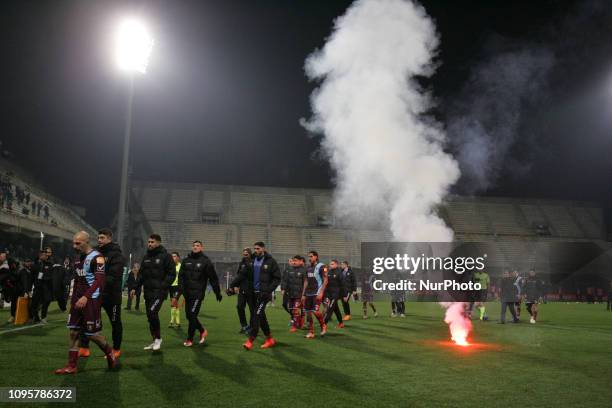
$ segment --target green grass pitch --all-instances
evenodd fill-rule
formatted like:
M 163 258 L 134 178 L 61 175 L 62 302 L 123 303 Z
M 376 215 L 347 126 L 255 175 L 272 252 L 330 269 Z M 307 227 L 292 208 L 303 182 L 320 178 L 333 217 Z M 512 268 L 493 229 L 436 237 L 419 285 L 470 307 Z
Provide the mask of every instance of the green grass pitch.
M 540 320 L 535 326 L 526 322 L 525 310 L 520 324 L 498 325 L 499 303 L 488 303 L 489 322 L 475 321 L 471 340 L 476 345 L 465 348 L 450 345 L 447 326 L 443 322 L 443 311 L 436 303 L 407 303 L 407 318 L 390 318 L 388 302 L 378 301 L 379 317 L 362 320 L 360 304 L 352 302 L 353 318 L 344 329 L 331 328 L 328 337 L 306 340 L 303 332 L 288 333 L 288 317 L 280 305 L 267 308 L 273 334 L 280 344 L 274 349 L 260 350 L 261 336 L 252 352 L 241 349 L 245 337 L 239 334 L 234 298 L 226 298 L 219 304 L 209 295 L 199 315 L 209 332 L 207 344 L 189 349 L 182 346 L 186 330 L 184 313 L 182 317 L 183 328 L 176 330 L 166 328 L 169 318 L 169 302 L 165 302 L 162 311 L 162 352 L 153 353 L 142 350 L 150 342 L 145 313 L 123 311 L 124 337 L 120 370 L 108 373 L 100 351 L 92 343 L 92 356 L 79 362 L 79 373 L 75 376 L 55 376 L 53 370 L 65 365 L 67 354 L 67 330 L 64 325 L 65 316 L 53 306 L 47 326 L 8 332 L 14 327 L 7 325 L 0 326 L 0 386 L 38 387 L 47 386 L 76 386 L 78 406 L 121 407 L 184 407 L 188 406 L 235 407 L 368 406 L 473 407 L 548 407 L 571 406 L 608 407 L 612 405 L 612 312 L 606 312 L 604 305 L 552 303 L 540 306 Z M 0 321 L 6 322 L 8 310 L 0 310 Z M 110 336 L 109 325 L 104 315 L 105 335 Z

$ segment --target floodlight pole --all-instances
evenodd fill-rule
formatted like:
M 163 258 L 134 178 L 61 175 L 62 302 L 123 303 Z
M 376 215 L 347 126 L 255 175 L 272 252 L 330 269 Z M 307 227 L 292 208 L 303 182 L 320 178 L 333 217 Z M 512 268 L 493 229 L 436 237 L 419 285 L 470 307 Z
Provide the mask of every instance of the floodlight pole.
M 124 239 L 128 190 L 128 177 L 129 155 L 132 121 L 132 109 L 134 94 L 134 74 L 130 73 L 129 83 L 126 119 L 124 133 L 124 142 L 120 190 L 119 205 L 117 223 L 117 238 L 116 242 L 121 246 L 124 251 L 126 250 Z

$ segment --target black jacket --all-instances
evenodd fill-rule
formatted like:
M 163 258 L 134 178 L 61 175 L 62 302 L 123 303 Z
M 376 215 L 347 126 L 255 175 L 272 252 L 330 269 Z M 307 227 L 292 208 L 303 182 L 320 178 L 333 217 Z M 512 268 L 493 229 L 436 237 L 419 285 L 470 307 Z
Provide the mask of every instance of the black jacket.
M 540 281 L 536 278 L 527 277 L 524 281 L 524 285 L 525 301 L 529 303 L 537 302 L 542 293 L 542 286 Z
M 344 272 L 339 268 L 331 269 L 331 267 L 328 271 L 328 281 L 325 296 L 329 298 L 338 298 L 342 295 L 347 294 L 346 290 L 344 288 L 344 280 L 342 276 Z M 351 274 L 352 277 L 352 271 Z
M 147 251 L 141 263 L 141 267 L 140 274 L 142 275 L 144 290 L 144 295 L 145 299 L 163 299 L 167 296 L 168 290 L 175 278 L 176 273 L 175 264 L 171 256 L 161 244 L 159 247 Z
M 24 266 L 19 270 L 18 277 L 19 277 L 18 282 L 18 292 L 21 297 L 26 293 L 31 292 L 32 288 L 32 272 Z
M 42 286 L 48 287 L 49 290 L 52 290 L 53 282 L 53 264 L 49 261 L 44 261 L 38 260 L 33 267 L 33 273 L 34 285 L 35 289 Z
M 209 280 L 215 294 L 219 297 L 220 293 L 219 281 L 213 264 L 207 256 L 201 252 L 196 254 L 192 252 L 187 257 L 182 260 L 179 275 L 179 289 L 185 298 L 196 299 L 203 299 Z
M 515 279 L 514 277 L 506 277 L 502 278 L 501 285 L 501 292 L 500 297 L 501 302 L 516 302 L 518 294 L 516 286 L 514 285 Z
M 306 277 L 306 269 L 301 266 L 297 267 L 289 267 L 283 276 L 281 283 L 281 289 L 284 290 L 289 298 L 300 298 L 302 295 L 304 280 Z
M 230 283 L 230 287 L 234 288 L 235 287 L 239 287 L 240 293 L 245 293 L 250 290 L 253 290 L 252 283 L 253 285 L 252 264 L 250 261 L 250 258 L 243 258 L 237 268 L 236 274 L 232 282 L 233 283 L 237 279 L 240 274 L 243 274 L 247 276 L 247 278 L 241 280 L 239 286 L 232 286 Z
M 110 301 L 114 304 L 121 304 L 122 298 L 122 287 L 123 273 L 125 265 L 125 260 L 120 247 L 118 244 L 112 242 L 108 244 L 100 247 L 97 250 L 105 257 L 105 285 L 102 297 L 105 301 Z
M 142 274 L 139 273 L 137 277 L 135 276 L 133 272 L 131 272 L 128 276 L 126 284 L 129 291 L 133 290 L 140 291 L 143 284 L 143 281 Z
M 343 292 L 341 292 L 341 296 L 355 292 L 357 288 L 355 275 L 351 268 L 349 267 L 346 272 L 340 271 L 342 275 L 342 286 Z
M 18 290 L 19 282 L 18 266 L 17 262 L 11 259 L 7 259 L 5 263 L 0 264 L 0 287 L 3 291 L 5 295 L 10 296 L 13 292 Z
M 271 294 L 281 282 L 281 275 L 280 270 L 276 261 L 269 253 L 265 252 L 263 263 L 261 267 L 259 280 L 260 284 L 259 292 L 269 294 Z M 238 275 L 230 284 L 230 287 L 240 287 L 245 279 L 248 281 L 249 290 L 254 291 L 254 279 L 253 260 L 256 258 L 254 254 L 250 260 L 242 260 L 245 264 L 245 268 L 239 268 Z

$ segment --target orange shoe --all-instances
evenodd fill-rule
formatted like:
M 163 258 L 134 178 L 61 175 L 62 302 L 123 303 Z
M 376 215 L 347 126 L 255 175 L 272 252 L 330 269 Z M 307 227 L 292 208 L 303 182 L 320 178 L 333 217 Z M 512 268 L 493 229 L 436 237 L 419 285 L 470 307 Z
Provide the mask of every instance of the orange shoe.
M 205 343 L 208 333 L 206 329 L 203 329 L 205 330 L 201 333 L 200 334 L 200 338 L 199 343 L 200 345 Z
M 343 317 L 343 321 L 346 321 L 351 320 L 351 316 L 352 315 L 348 314 Z
M 261 347 L 263 349 L 270 348 L 276 345 L 276 341 L 271 337 L 270 337 L 266 339 L 264 343 Z
M 305 337 L 305 338 L 310 339 L 315 339 L 315 335 L 314 332 L 309 332 Z
M 112 349 L 112 352 L 115 359 L 118 359 L 121 355 L 121 351 L 119 350 Z M 107 357 L 105 354 L 104 358 L 106 359 Z
M 253 341 L 250 337 L 246 342 L 242 345 L 244 349 L 248 351 L 252 350 L 253 346 Z
M 86 358 L 90 356 L 90 352 L 89 348 L 79 348 L 79 357 L 82 358 Z
M 339 323 L 336 327 L 336 328 L 341 329 L 345 327 L 344 323 L 340 322 L 342 323 Z
M 289 331 L 292 332 L 292 333 L 297 331 L 297 328 L 294 326 L 292 326 Z
M 55 374 L 60 375 L 72 374 L 76 374 L 77 372 L 77 368 L 76 366 L 74 367 L 68 365 L 64 367 L 56 370 L 55 369 Z

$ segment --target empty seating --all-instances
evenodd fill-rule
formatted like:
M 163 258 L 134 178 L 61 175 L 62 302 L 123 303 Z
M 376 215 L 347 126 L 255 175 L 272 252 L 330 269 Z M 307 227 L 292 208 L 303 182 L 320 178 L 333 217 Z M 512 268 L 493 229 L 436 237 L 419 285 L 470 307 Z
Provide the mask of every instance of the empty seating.
M 176 189 L 171 190 L 168 206 L 167 220 L 172 221 L 196 221 L 199 215 L 198 212 L 199 205 L 198 204 L 198 191 L 194 190 Z

